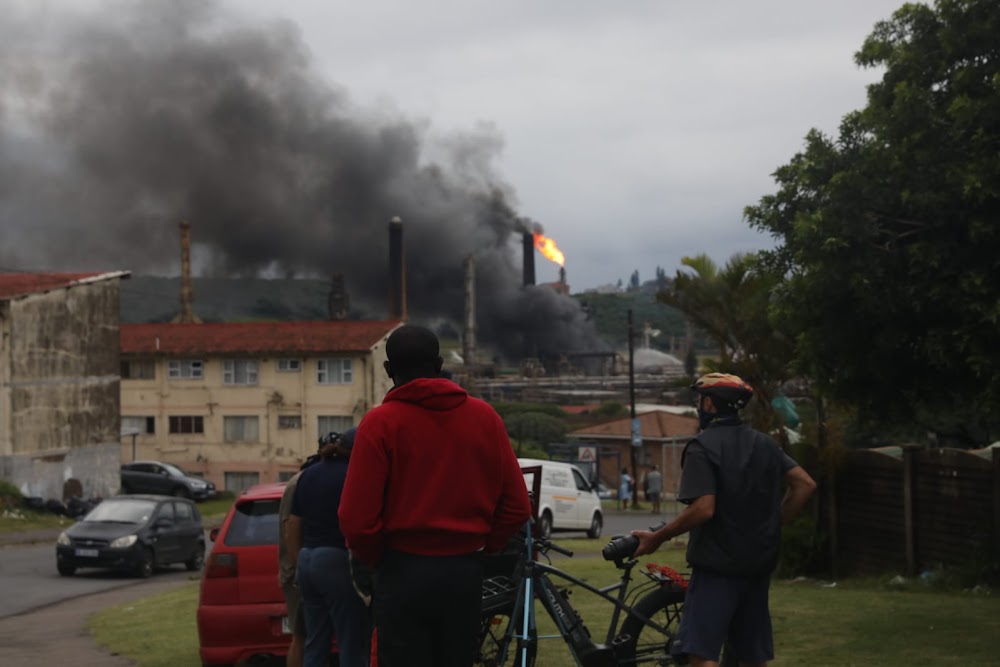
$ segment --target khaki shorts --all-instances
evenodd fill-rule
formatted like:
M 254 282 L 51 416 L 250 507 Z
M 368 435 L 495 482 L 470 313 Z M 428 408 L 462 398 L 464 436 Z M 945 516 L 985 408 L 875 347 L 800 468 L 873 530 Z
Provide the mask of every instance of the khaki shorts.
M 282 586 L 288 612 L 289 626 L 294 634 L 305 639 L 306 633 L 303 606 L 300 590 L 292 584 Z

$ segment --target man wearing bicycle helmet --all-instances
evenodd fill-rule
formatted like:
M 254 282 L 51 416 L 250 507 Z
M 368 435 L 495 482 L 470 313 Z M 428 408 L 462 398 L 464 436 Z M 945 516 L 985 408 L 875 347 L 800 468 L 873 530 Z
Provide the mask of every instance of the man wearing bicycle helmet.
M 738 414 L 754 395 L 751 386 L 735 375 L 712 372 L 698 379 L 691 388 L 697 395 L 701 433 L 688 443 L 682 456 L 682 473 L 678 500 L 688 505 L 676 519 L 655 531 L 632 531 L 641 540 L 635 556 L 650 554 L 668 540 L 690 532 L 687 554 L 692 573 L 677 637 L 672 650 L 675 655 L 686 655 L 694 667 L 717 666 L 723 643 L 727 641 L 742 667 L 761 667 L 773 658 L 773 639 L 768 603 L 770 575 L 777 563 L 781 526 L 799 513 L 815 489 L 815 482 L 772 438 L 745 425 Z
M 531 509 L 523 475 L 501 419 L 491 405 L 470 396 L 458 385 L 442 376 L 437 336 L 425 327 L 406 325 L 394 331 L 387 340 L 385 369 L 394 384 L 381 405 L 366 414 L 360 424 L 339 512 L 340 523 L 351 550 L 361 562 L 375 568 L 372 603 L 377 631 L 377 651 L 379 667 L 466 667 L 472 664 L 478 648 L 483 571 L 482 552 L 499 551 L 530 517 Z

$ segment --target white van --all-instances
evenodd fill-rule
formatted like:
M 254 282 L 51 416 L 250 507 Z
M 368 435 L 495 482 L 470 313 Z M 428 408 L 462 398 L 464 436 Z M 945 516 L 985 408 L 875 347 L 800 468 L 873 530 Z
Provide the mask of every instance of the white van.
M 542 536 L 548 538 L 553 531 L 585 530 L 590 538 L 600 538 L 603 525 L 603 519 L 600 499 L 579 469 L 572 464 L 554 461 L 520 458 L 518 460 L 522 469 L 535 466 L 542 467 L 541 488 L 538 511 L 539 529 Z M 533 482 L 531 475 L 525 473 L 525 481 L 530 490 Z

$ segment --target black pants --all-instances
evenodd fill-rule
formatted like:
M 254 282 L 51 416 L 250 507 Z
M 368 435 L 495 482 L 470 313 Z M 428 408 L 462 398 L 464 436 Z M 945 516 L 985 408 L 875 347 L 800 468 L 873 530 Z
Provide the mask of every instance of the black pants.
M 373 609 L 376 624 L 379 667 L 469 667 L 477 654 L 483 568 L 480 554 L 457 556 L 423 556 L 389 551 L 376 570 Z

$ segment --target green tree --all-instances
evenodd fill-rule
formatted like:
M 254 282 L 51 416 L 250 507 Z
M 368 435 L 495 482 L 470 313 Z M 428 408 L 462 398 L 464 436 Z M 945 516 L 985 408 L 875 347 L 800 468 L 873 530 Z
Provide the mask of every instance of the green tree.
M 886 428 L 887 423 L 912 425 L 921 435 L 929 430 L 967 442 L 986 442 L 1000 431 L 1000 414 L 994 409 L 1000 397 L 1000 163 L 1000 4 L 994 0 L 938 0 L 933 6 L 906 4 L 889 19 L 878 23 L 855 57 L 861 67 L 886 67 L 882 80 L 869 86 L 867 106 L 844 117 L 836 140 L 814 130 L 807 135 L 804 150 L 775 172 L 778 191 L 745 210 L 750 225 L 775 235 L 782 244 L 764 260 L 789 278 L 775 293 L 775 312 L 782 326 L 797 332 L 797 353 L 803 370 L 826 396 L 857 407 L 860 423 Z
M 565 421 L 551 415 L 540 412 L 515 412 L 503 417 L 509 437 L 519 444 L 530 446 L 531 445 L 541 448 L 550 443 L 560 443 L 564 441 L 567 429 Z

